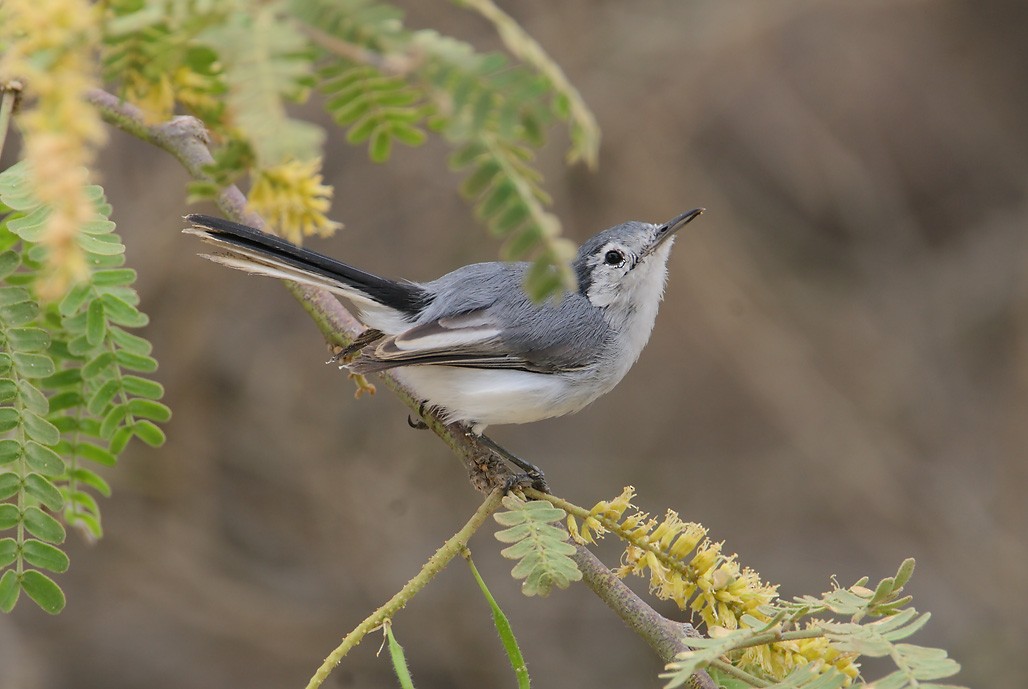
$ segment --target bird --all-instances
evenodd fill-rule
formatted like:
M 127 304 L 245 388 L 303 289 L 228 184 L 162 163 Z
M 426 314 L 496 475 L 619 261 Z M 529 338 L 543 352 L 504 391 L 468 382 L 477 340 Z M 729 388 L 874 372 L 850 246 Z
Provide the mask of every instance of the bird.
M 598 232 L 583 243 L 572 262 L 578 288 L 553 300 L 533 301 L 522 287 L 531 263 L 498 261 L 468 264 L 427 283 L 382 277 L 243 224 L 207 215 L 187 214 L 185 233 L 197 236 L 215 248 L 203 257 L 231 268 L 325 289 L 350 301 L 367 329 L 346 352 L 343 366 L 356 375 L 389 371 L 447 424 L 455 422 L 522 469 L 539 485 L 546 485 L 538 468 L 510 453 L 483 434 L 487 426 L 528 423 L 577 412 L 615 387 L 638 359 L 651 334 L 667 280 L 667 260 L 678 231 L 705 211 L 697 207 L 660 224 L 628 221 Z

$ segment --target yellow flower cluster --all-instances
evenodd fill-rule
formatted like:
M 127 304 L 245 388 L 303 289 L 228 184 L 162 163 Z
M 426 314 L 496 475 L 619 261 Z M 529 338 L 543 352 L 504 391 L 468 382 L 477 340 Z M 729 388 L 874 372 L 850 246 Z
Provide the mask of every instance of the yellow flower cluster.
M 700 617 L 712 638 L 747 625 L 755 620 L 762 624 L 771 620 L 765 609 L 777 600 L 777 586 L 764 583 L 756 571 L 739 566 L 736 555 L 727 556 L 722 553 L 722 544 L 707 539 L 707 529 L 700 524 L 683 521 L 676 512 L 669 510 L 661 521 L 650 517 L 646 512 L 634 511 L 627 515 L 636 493 L 630 485 L 614 500 L 598 502 L 580 522 L 572 516 L 568 516 L 568 529 L 573 539 L 580 543 L 592 542 L 609 532 L 614 532 L 627 543 L 617 575 L 623 577 L 630 575 L 649 576 L 650 593 L 663 600 L 673 600 L 681 610 L 687 609 Z M 740 667 L 757 671 L 771 678 L 781 679 L 797 666 L 818 661 L 824 668 L 834 667 L 853 679 L 859 674 L 852 655 L 841 653 L 822 637 L 764 644 L 744 650 L 738 660 Z
M 320 158 L 308 161 L 293 161 L 257 170 L 248 198 L 250 208 L 263 217 L 269 227 L 285 238 L 295 243 L 301 243 L 303 236 L 309 235 L 330 236 L 343 225 L 327 218 L 325 213 L 329 208 L 333 190 L 331 186 L 322 184 L 321 163 Z
M 17 118 L 24 140 L 24 158 L 29 162 L 36 198 L 53 208 L 39 242 L 48 249 L 37 291 L 40 297 L 47 300 L 60 298 L 72 283 L 89 275 L 84 255 L 77 241 L 81 226 L 95 216 L 95 209 L 85 191 L 89 181 L 88 169 L 105 134 L 99 114 L 85 102 L 85 94 L 97 83 L 93 46 L 98 35 L 98 6 L 86 0 L 8 0 L 0 5 L 0 45 L 5 46 L 0 58 L 0 82 L 17 78 L 25 84 L 25 102 Z
M 772 678 L 781 679 L 797 667 L 813 662 L 821 664 L 821 671 L 832 667 L 848 677 L 847 686 L 859 676 L 859 664 L 855 662 L 855 653 L 842 653 L 823 636 L 806 639 L 783 641 L 748 648 L 742 651 L 738 664 L 744 669 L 751 672 L 757 670 Z M 814 623 L 808 623 L 807 628 L 812 627 Z
M 610 501 L 601 501 L 592 508 L 580 526 L 575 518 L 569 516 L 568 527 L 573 538 L 580 543 L 591 542 L 613 529 L 627 544 L 617 576 L 649 575 L 651 593 L 663 600 L 672 600 L 682 609 L 688 608 L 700 615 L 708 627 L 719 626 L 729 629 L 737 628 L 741 617 L 746 614 L 755 614 L 758 608 L 774 600 L 778 588 L 762 583 L 758 574 L 751 569 L 741 569 L 734 555 L 727 557 L 721 553 L 722 544 L 710 541 L 705 527 L 697 523 L 683 521 L 676 512 L 669 510 L 661 521 L 640 510 L 625 516 L 635 495 L 634 487 L 628 486 L 619 496 Z

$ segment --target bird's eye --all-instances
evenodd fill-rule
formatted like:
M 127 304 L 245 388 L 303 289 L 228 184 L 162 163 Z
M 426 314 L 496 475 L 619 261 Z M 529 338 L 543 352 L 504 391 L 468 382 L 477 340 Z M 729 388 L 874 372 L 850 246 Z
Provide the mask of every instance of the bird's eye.
M 614 266 L 621 266 L 624 262 L 624 256 L 620 251 L 614 250 L 608 250 L 604 257 L 604 262 L 609 265 Z

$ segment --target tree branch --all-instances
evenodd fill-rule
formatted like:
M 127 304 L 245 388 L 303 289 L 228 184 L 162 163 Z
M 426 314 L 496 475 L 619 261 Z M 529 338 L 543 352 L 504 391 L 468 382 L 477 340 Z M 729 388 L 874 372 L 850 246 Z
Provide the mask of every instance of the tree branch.
M 699 635 L 691 624 L 675 621 L 661 615 L 643 600 L 622 581 L 586 547 L 576 544 L 576 552 L 570 556 L 575 561 L 583 575 L 583 582 L 633 631 L 645 640 L 665 663 L 670 662 L 679 653 L 690 649 L 685 640 Z M 706 672 L 697 672 L 691 676 L 689 684 L 694 689 L 717 689 L 717 686 Z
M 663 617 L 632 591 L 586 548 L 579 545 L 573 558 L 581 569 L 585 584 L 655 650 L 665 663 L 687 648 L 684 639 L 696 633 L 692 626 Z M 202 181 L 212 181 L 205 169 L 214 162 L 208 146 L 209 137 L 201 120 L 186 116 L 176 117 L 164 123 L 147 124 L 140 109 L 102 90 L 92 90 L 87 97 L 107 122 L 168 152 L 180 161 L 193 178 Z M 453 451 L 466 467 L 475 488 L 488 494 L 506 483 L 514 474 L 493 452 L 459 424 L 446 424 L 430 410 L 420 411 L 422 401 L 386 371 L 382 376 L 386 385 L 404 401 L 413 412 L 421 414 L 425 422 Z M 325 290 L 285 282 L 286 286 L 309 315 L 330 344 L 344 347 L 364 330 L 364 326 L 332 295 Z M 264 222 L 247 209 L 245 196 L 235 184 L 222 187 L 215 201 L 222 212 L 236 221 L 262 228 Z M 708 674 L 701 672 L 693 675 L 690 682 L 694 689 L 717 689 Z

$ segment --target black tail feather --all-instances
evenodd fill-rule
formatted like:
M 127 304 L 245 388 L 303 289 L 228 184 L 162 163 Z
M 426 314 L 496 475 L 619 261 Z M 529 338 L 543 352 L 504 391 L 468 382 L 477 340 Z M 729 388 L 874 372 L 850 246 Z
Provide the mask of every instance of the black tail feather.
M 242 224 L 221 218 L 190 213 L 184 219 L 220 241 L 272 257 L 286 264 L 353 287 L 377 302 L 411 315 L 415 315 L 431 302 L 431 295 L 418 285 L 404 281 L 396 281 L 371 274 L 314 251 L 297 246 L 281 238 Z

